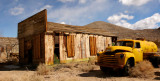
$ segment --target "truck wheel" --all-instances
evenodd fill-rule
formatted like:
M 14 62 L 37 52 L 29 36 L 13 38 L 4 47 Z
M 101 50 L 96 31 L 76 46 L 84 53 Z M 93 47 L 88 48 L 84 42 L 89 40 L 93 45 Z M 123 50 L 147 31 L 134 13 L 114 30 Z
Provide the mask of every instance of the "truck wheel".
M 129 70 L 131 67 L 131 61 L 129 59 L 126 63 L 126 64 L 123 69 L 123 75 L 129 75 Z
M 155 68 L 158 68 L 160 64 L 160 57 L 153 56 L 155 57 L 151 57 L 150 60 L 150 61 Z

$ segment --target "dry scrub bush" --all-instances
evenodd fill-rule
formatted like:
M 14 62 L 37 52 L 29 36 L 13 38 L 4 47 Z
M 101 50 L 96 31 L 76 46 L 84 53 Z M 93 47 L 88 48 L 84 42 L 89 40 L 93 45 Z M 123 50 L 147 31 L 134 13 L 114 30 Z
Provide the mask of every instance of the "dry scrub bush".
M 95 69 L 95 65 L 92 65 L 92 63 L 82 63 L 78 65 L 80 71 L 84 72 L 88 72 Z
M 41 63 L 40 62 L 39 66 L 38 66 L 36 71 L 38 75 L 45 75 L 49 74 L 49 72 L 53 69 L 51 67 Z
M 136 67 L 131 68 L 129 71 L 129 75 L 132 77 L 145 78 L 150 78 L 154 76 L 154 69 L 152 65 L 149 61 L 141 61 L 143 62 L 139 62 L 139 63 L 134 66 Z

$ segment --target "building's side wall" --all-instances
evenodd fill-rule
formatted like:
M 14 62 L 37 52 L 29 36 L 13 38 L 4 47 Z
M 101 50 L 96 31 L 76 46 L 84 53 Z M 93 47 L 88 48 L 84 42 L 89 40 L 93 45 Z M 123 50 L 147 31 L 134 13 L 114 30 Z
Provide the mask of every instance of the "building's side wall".
M 97 55 L 92 56 L 94 55 L 91 56 L 90 53 L 90 44 L 89 37 L 96 37 L 96 45 L 95 45 L 97 49 L 96 50 L 97 52 L 104 51 L 108 45 L 109 43 L 111 46 L 111 37 L 107 37 L 95 35 L 81 34 L 79 34 L 71 33 L 67 35 L 74 35 L 74 52 L 75 50 L 74 54 L 75 53 L 73 57 L 68 57 L 67 54 L 67 50 L 68 52 L 66 42 L 67 39 L 65 39 L 65 35 L 66 37 L 65 33 L 60 33 L 59 39 L 60 43 L 59 41 L 60 45 L 59 43 L 60 47 L 60 63 L 65 63 L 73 61 L 84 61 L 89 59 L 90 57 L 94 57 Z

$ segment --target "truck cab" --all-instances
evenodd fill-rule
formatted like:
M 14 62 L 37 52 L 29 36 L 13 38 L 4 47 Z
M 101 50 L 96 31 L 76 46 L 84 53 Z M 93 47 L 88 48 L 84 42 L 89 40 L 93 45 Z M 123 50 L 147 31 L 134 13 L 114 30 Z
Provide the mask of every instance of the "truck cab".
M 126 39 L 122 39 L 124 40 L 119 40 L 117 41 L 116 46 L 113 46 L 106 48 L 106 50 L 102 52 L 98 53 L 97 54 L 97 63 L 95 64 L 99 65 L 102 71 L 106 71 L 107 68 L 119 69 L 123 69 L 127 72 L 129 67 L 133 67 L 137 62 L 143 61 L 144 52 L 155 52 L 157 51 L 157 47 L 153 42 L 149 42 L 142 40 L 138 40 Z

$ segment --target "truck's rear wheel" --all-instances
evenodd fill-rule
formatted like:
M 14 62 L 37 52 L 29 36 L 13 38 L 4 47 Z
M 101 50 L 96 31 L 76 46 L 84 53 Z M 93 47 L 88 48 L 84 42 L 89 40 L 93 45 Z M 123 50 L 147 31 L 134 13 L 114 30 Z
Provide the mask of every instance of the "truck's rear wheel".
M 150 61 L 155 68 L 158 68 L 160 64 L 160 57 L 156 56 L 154 56 L 150 58 Z

